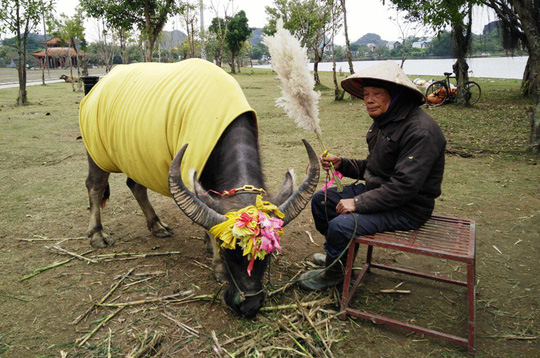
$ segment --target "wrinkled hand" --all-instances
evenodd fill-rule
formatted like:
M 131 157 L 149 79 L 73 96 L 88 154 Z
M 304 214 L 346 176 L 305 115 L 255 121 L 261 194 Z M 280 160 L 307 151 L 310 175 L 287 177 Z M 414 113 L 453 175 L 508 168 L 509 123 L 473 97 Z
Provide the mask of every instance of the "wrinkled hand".
M 338 170 L 338 168 L 341 162 L 341 158 L 334 155 L 330 154 L 327 156 L 323 155 L 319 157 L 322 167 L 325 171 L 329 171 L 331 169 L 332 163 L 335 170 Z
M 337 204 L 336 208 L 336 212 L 339 214 L 345 214 L 350 212 L 354 212 L 356 209 L 354 199 L 341 199 L 339 203 Z

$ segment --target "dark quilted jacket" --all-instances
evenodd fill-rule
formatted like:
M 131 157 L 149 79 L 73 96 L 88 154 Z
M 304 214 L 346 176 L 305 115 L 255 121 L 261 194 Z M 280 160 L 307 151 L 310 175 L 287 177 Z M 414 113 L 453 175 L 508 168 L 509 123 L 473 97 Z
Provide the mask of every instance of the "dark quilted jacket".
M 436 197 L 440 196 L 445 160 L 445 149 L 446 141 L 442 132 L 436 121 L 420 108 L 415 106 L 407 112 L 380 128 L 375 123 L 371 126 L 366 137 L 369 150 L 369 154 L 366 160 L 359 160 L 343 158 L 339 170 L 343 175 L 352 178 L 365 180 L 366 192 L 354 198 L 357 211 L 361 213 L 372 213 L 390 210 L 395 210 L 407 218 L 413 226 L 420 226 L 429 219 L 433 211 Z

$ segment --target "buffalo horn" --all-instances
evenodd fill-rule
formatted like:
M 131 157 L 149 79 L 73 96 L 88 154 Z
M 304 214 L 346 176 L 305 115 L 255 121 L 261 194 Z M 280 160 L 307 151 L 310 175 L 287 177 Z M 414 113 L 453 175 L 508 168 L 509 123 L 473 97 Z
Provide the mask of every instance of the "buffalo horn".
M 187 142 L 176 155 L 171 164 L 169 171 L 168 182 L 169 180 L 169 189 L 175 201 L 180 209 L 193 221 L 197 224 L 208 230 L 214 226 L 228 219 L 223 215 L 218 213 L 206 205 L 189 190 L 183 182 L 181 174 L 181 163 L 188 145 Z
M 308 153 L 309 161 L 309 166 L 308 173 L 298 188 L 284 203 L 279 206 L 279 210 L 285 214 L 284 220 L 284 225 L 293 220 L 300 213 L 311 198 L 318 184 L 320 171 L 319 168 L 319 162 L 316 153 L 308 142 L 302 139 Z

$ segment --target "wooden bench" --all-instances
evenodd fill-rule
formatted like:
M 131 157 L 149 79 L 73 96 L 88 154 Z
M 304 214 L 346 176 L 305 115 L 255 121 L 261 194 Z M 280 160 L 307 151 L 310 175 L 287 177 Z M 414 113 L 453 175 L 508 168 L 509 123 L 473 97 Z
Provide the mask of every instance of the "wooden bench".
M 467 347 L 469 353 L 475 354 L 475 316 L 476 312 L 475 299 L 475 222 L 470 220 L 433 215 L 431 219 L 418 230 L 407 231 L 385 232 L 372 235 L 360 236 L 353 240 L 349 248 L 343 287 L 341 308 L 345 314 L 358 317 L 424 334 L 433 337 L 453 342 Z M 370 268 L 375 268 L 440 281 L 451 284 L 467 287 L 468 315 L 468 338 L 453 335 L 366 312 L 349 306 L 355 292 Z M 374 246 L 461 262 L 467 264 L 467 281 L 461 281 L 444 277 L 431 275 L 407 269 L 374 263 L 372 262 L 373 250 Z M 368 244 L 366 262 L 350 287 L 354 257 L 355 244 Z

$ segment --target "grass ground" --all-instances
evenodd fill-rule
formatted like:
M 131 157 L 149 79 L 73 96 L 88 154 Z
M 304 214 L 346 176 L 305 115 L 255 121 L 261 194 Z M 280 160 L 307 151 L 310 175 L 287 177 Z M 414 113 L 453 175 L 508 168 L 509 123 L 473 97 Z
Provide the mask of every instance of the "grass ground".
M 0 284 L 0 357 L 58 357 L 65 351 L 69 357 L 144 356 L 215 356 L 216 343 L 235 356 L 324 356 L 347 357 L 450 357 L 467 356 L 462 347 L 362 321 L 340 321 L 335 319 L 337 291 L 311 295 L 294 286 L 267 299 L 266 306 L 275 309 L 263 312 L 249 322 L 236 316 L 218 300 L 205 300 L 219 295 L 220 287 L 210 273 L 211 260 L 202 243 L 203 231 L 190 223 L 170 199 L 151 193 L 150 198 L 162 218 L 177 234 L 165 240 L 152 237 L 145 228 L 144 220 L 121 175 L 111 175 L 111 200 L 103 214 L 104 225 L 118 241 L 113 248 L 91 252 L 91 256 L 125 252 L 170 253 L 162 257 L 117 257 L 91 264 L 75 260 L 21 282 L 21 278 L 37 269 L 68 258 L 49 248 L 61 238 L 70 238 L 58 245 L 79 254 L 91 249 L 84 236 L 87 225 L 86 159 L 77 124 L 78 104 L 84 94 L 72 91 L 70 83 L 28 87 L 29 106 L 14 107 L 18 89 L 0 90 L 0 257 L 2 277 Z M 475 78 L 484 91 L 482 99 L 473 109 L 449 105 L 427 110 L 440 123 L 449 143 L 443 193 L 436 203 L 436 213 L 477 220 L 477 344 L 479 357 L 536 357 L 538 352 L 539 284 L 537 277 L 540 224 L 539 158 L 526 153 L 529 133 L 527 110 L 531 103 L 519 97 L 519 81 Z M 366 288 L 355 298 L 355 303 L 412 322 L 462 335 L 466 332 L 465 291 L 458 288 L 378 272 L 371 275 Z M 288 168 L 294 168 L 301 179 L 307 159 L 300 140 L 306 138 L 316 145 L 314 136 L 300 130 L 274 105 L 279 85 L 271 71 L 245 68 L 236 77 L 259 116 L 260 144 L 268 189 L 276 193 Z M 323 137 L 334 153 L 357 158 L 367 154 L 364 136 L 371 122 L 359 100 L 333 101 L 333 90 L 321 88 L 320 114 Z M 324 239 L 316 233 L 307 209 L 287 228 L 282 240 L 284 249 L 272 264 L 272 282 L 284 281 L 309 268 L 309 255 L 320 250 Z M 191 290 L 202 298 L 185 303 L 179 298 L 128 307 L 119 312 L 81 347 L 77 342 L 115 311 L 113 307 L 97 308 L 78 324 L 71 323 L 102 297 L 130 269 L 134 270 L 107 301 L 114 303 L 162 297 Z M 382 250 L 374 252 L 380 261 L 463 279 L 464 267 L 442 260 L 429 260 Z M 307 322 L 302 310 L 278 307 L 320 300 L 309 309 L 317 330 Z M 403 282 L 399 288 L 412 291 L 407 296 L 381 295 L 380 288 L 392 288 Z M 332 87 L 330 74 L 322 73 L 323 86 Z M 37 236 L 59 239 L 55 241 L 25 241 Z M 177 321 L 199 331 L 191 335 Z

